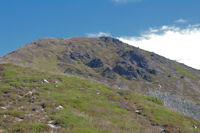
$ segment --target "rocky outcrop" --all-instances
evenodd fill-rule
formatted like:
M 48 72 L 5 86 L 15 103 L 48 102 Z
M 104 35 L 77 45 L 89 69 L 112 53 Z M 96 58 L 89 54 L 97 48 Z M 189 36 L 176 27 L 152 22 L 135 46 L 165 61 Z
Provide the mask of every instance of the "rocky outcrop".
M 108 67 L 102 72 L 101 76 L 102 75 L 104 77 L 112 79 L 116 78 L 115 77 L 115 75 L 113 71 Z
M 123 62 L 117 62 L 115 68 L 114 66 L 113 71 L 121 76 L 123 76 L 127 78 L 128 80 L 137 79 L 139 78 L 139 76 L 143 79 L 147 81 L 151 82 L 152 80 L 151 76 L 144 70 L 140 68 L 141 69 L 136 69 L 130 64 L 126 62 L 122 61 Z M 109 71 L 111 71 L 110 69 Z
M 150 76 L 145 72 L 141 70 L 137 69 L 137 73 L 144 79 L 148 81 L 151 81 L 152 80 L 151 76 Z
M 137 79 L 138 77 L 138 75 L 135 69 L 131 65 L 126 62 L 118 62 L 117 64 L 113 69 L 113 71 L 122 76 L 124 76 L 129 80 L 133 79 Z
M 119 40 L 111 37 L 100 37 L 101 40 L 106 43 L 111 43 L 119 45 L 124 43 Z
M 127 51 L 122 54 L 121 56 L 124 60 L 129 61 L 133 64 L 138 65 L 136 66 L 145 70 L 145 71 L 151 74 L 155 74 L 154 75 L 156 74 L 156 70 L 152 69 L 149 68 L 148 62 L 144 55 L 143 55 L 137 50 L 130 50 L 132 51 Z M 138 71 L 138 74 L 142 76 L 140 77 L 142 77 L 147 80 L 150 80 L 150 76 L 149 76 L 146 74 L 144 75 L 145 72 L 143 71 Z
M 156 75 L 157 74 L 156 70 L 152 69 L 146 69 L 146 71 L 152 74 Z
M 70 58 L 74 60 L 78 60 L 79 59 L 81 60 L 85 57 L 83 56 L 78 52 L 73 52 L 71 53 L 70 54 Z
M 103 62 L 100 60 L 102 59 L 96 58 L 94 60 L 93 58 L 90 62 L 89 61 L 86 65 L 92 68 L 98 68 L 103 67 Z
M 141 54 L 140 53 L 138 50 L 130 50 L 132 51 L 127 51 L 123 53 L 121 57 L 125 60 L 129 61 L 133 64 L 135 64 L 139 67 L 145 69 L 149 68 L 148 67 L 148 63 L 145 57 Z

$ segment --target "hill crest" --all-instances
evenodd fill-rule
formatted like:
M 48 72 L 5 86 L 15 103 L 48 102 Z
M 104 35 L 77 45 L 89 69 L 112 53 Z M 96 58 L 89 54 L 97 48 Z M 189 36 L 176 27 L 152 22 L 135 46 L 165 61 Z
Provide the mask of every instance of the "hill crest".
M 122 89 L 128 89 L 145 94 L 153 94 L 158 97 L 161 97 L 165 104 L 169 107 L 179 112 L 197 119 L 200 120 L 200 116 L 194 110 L 198 110 L 200 102 L 199 95 L 200 97 L 200 72 L 184 65 L 167 59 L 154 53 L 142 50 L 124 43 L 115 38 L 107 37 L 94 38 L 76 37 L 75 38 L 65 39 L 48 38 L 37 40 L 17 50 L 6 55 L 0 59 L 0 63 L 10 63 L 27 67 L 31 67 L 38 70 L 60 74 L 75 75 L 95 80 L 103 83 L 115 88 Z M 187 110 L 189 105 L 182 107 L 174 106 L 178 105 L 181 100 L 177 100 L 177 104 L 173 104 L 165 93 L 175 97 L 175 99 L 181 99 L 183 98 L 194 103 L 191 110 Z M 162 93 L 159 95 L 156 93 Z

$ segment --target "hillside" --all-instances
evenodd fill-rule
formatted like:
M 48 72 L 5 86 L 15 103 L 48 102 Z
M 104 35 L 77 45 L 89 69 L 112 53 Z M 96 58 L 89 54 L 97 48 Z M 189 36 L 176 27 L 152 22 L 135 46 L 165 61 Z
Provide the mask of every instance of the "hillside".
M 117 133 L 124 132 L 144 133 L 167 132 L 175 132 L 196 133 L 200 130 L 193 128 L 200 126 L 198 122 L 175 112 L 165 107 L 160 99 L 139 94 L 138 94 L 131 90 L 124 90 L 112 88 L 106 86 L 98 83 L 73 76 L 59 75 L 45 73 L 30 69 L 9 64 L 0 65 L 0 132 L 54 132 L 95 133 L 109 133 L 113 132 Z
M 200 72 L 182 64 L 167 59 L 154 53 L 148 52 L 135 47 L 131 46 L 111 37 L 89 38 L 76 37 L 78 38 L 62 39 L 58 39 L 48 38 L 35 41 L 27 45 L 0 58 L 0 63 L 10 63 L 25 67 L 30 67 L 39 71 L 65 75 L 73 75 L 100 82 L 112 88 L 115 88 L 126 91 L 134 91 L 135 93 L 146 94 L 150 96 L 157 97 L 163 101 L 164 105 L 182 114 L 200 121 L 200 117 L 199 113 L 200 107 Z

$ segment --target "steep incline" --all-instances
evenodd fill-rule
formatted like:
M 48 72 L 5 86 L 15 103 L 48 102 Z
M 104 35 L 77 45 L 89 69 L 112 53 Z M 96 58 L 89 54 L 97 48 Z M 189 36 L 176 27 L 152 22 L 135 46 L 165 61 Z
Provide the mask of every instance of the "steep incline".
M 17 65 L 31 67 L 38 70 L 60 74 L 75 75 L 101 82 L 115 88 L 135 90 L 137 92 L 143 93 L 161 98 L 168 107 L 170 107 L 179 112 L 192 117 L 200 121 L 199 109 L 200 99 L 200 72 L 177 62 L 169 60 L 154 53 L 148 52 L 126 44 L 116 39 L 108 37 L 92 38 L 85 38 L 77 37 L 79 38 L 63 39 L 52 39 L 50 38 L 37 40 L 15 51 L 6 55 L 0 59 L 0 63 L 12 63 Z

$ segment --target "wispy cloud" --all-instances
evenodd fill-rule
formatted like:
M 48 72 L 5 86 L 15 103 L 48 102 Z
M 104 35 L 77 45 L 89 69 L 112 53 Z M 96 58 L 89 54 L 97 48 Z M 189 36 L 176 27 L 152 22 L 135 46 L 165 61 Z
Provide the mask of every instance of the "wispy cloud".
M 112 2 L 118 3 L 122 3 L 135 2 L 139 2 L 143 0 L 112 0 Z
M 111 36 L 111 34 L 107 32 L 99 32 L 97 33 L 86 33 L 87 36 L 92 38 L 97 37 L 107 36 Z
M 186 20 L 181 18 L 181 19 L 176 20 L 175 23 L 186 23 L 188 21 Z
M 200 25 L 189 25 L 185 28 L 181 28 L 176 26 L 166 26 L 166 25 L 159 28 L 151 28 L 140 36 L 141 37 L 128 36 L 130 37 L 118 37 L 120 40 L 134 46 L 156 53 L 176 61 L 180 62 L 197 69 L 200 69 L 200 64 L 199 60 L 200 54 L 199 49 L 200 51 Z

